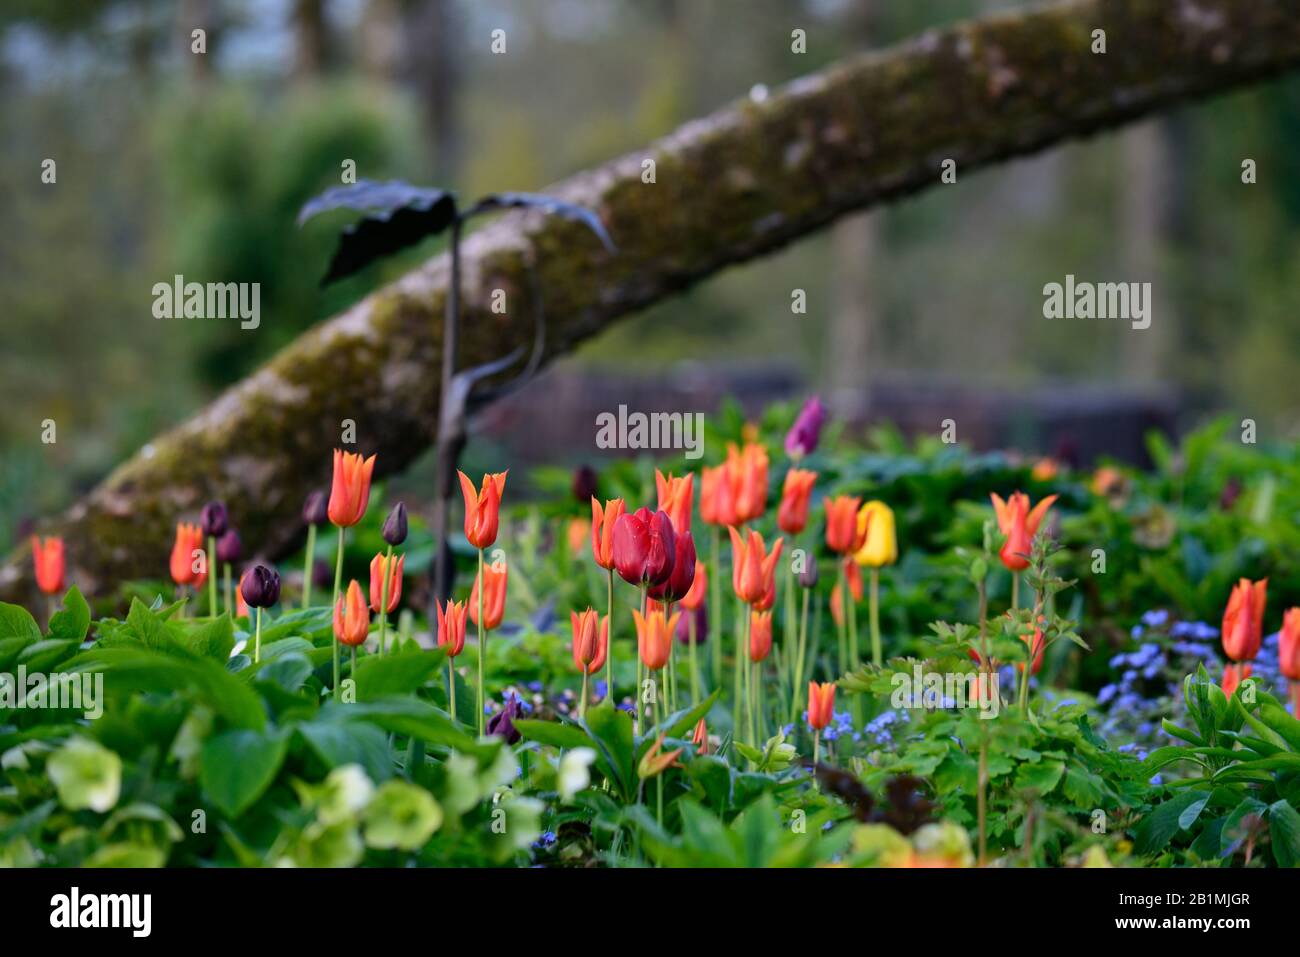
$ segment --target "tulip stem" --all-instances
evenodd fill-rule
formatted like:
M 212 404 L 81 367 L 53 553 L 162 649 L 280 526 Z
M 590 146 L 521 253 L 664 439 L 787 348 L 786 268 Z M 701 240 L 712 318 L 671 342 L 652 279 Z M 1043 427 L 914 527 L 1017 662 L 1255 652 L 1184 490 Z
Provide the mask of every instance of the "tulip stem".
M 689 659 L 691 690 L 691 700 L 692 706 L 701 700 L 696 643 L 697 637 L 697 626 L 696 611 L 692 610 L 688 621 L 689 637 Z
M 611 702 L 616 701 L 613 670 L 613 653 L 614 649 L 613 636 L 614 621 L 613 610 L 613 585 L 614 569 L 612 565 L 607 571 L 607 614 L 606 619 L 609 630 L 606 649 L 606 680 L 607 684 L 606 699 Z
M 821 729 L 815 729 L 814 734 L 814 746 L 813 765 L 814 773 L 819 760 L 820 746 L 820 741 Z
M 859 648 L 857 626 L 857 609 L 856 600 L 848 583 L 847 558 L 844 567 L 844 587 L 842 593 L 846 620 L 848 624 L 850 667 L 856 669 L 861 663 Z
M 839 671 L 842 675 L 848 671 L 848 653 L 846 623 L 848 613 L 849 601 L 847 575 L 843 561 L 838 561 L 839 606 L 840 610 L 837 623 L 838 652 L 839 660 Z
M 986 822 L 987 806 L 986 794 L 988 781 L 987 763 L 988 735 L 982 728 L 978 770 L 977 789 L 978 847 L 978 865 L 982 867 L 986 865 L 987 851 Z
M 795 575 L 792 561 L 787 568 L 785 603 L 785 626 L 783 630 L 784 648 L 780 661 L 781 666 L 779 670 L 782 683 L 788 690 L 790 702 L 794 701 L 795 663 L 794 658 L 797 651 L 795 592 Z M 778 714 L 780 710 L 780 702 L 778 702 Z
M 879 668 L 882 664 L 882 653 L 879 617 L 879 584 L 880 574 L 878 568 L 872 568 L 870 574 L 869 612 L 873 664 Z
M 262 607 L 258 606 L 256 610 L 255 621 L 255 646 L 254 663 L 260 662 L 260 640 L 262 621 Z
M 303 579 L 302 606 L 304 610 L 310 606 L 313 581 L 313 574 L 317 529 L 316 524 L 310 524 L 308 528 L 307 541 L 305 550 Z
M 477 618 L 478 640 L 478 715 L 479 735 L 483 736 L 485 732 L 485 692 L 484 669 L 486 653 L 486 637 L 484 611 L 484 596 L 486 588 L 484 577 L 484 551 L 481 547 L 478 551 L 478 613 Z
M 723 662 L 721 637 L 724 633 L 723 620 L 721 616 L 722 600 L 720 554 L 720 529 L 715 525 L 712 529 L 712 565 L 709 584 L 711 590 L 710 611 L 716 617 L 712 627 L 716 636 L 712 649 L 710 683 L 715 687 L 721 687 Z
M 742 671 L 746 657 L 746 650 L 745 621 L 747 616 L 743 614 L 743 600 L 737 595 L 735 628 L 736 634 L 736 656 L 733 670 L 734 674 L 733 703 L 733 734 L 737 740 L 742 739 L 741 712 L 743 699 L 742 694 Z
M 216 590 L 216 574 L 217 568 L 215 564 L 216 542 L 215 536 L 208 536 L 208 544 L 207 563 L 208 573 L 209 609 L 210 617 L 215 618 L 217 605 Z
M 746 717 L 748 743 L 752 745 L 757 744 L 755 729 L 754 704 L 754 667 L 747 653 L 743 659 L 745 670 L 746 689 L 745 694 L 747 719 Z M 752 613 L 745 616 L 745 647 L 747 652 L 752 641 L 752 633 L 753 617 Z
M 337 548 L 334 588 L 332 607 L 337 608 L 341 587 L 345 537 L 345 530 L 344 526 L 338 526 L 339 530 Z M 341 664 L 340 659 L 340 644 L 336 633 L 333 644 L 333 689 L 335 701 L 339 699 L 341 694 L 340 683 Z
M 389 585 L 392 562 L 393 546 L 389 545 L 382 569 L 383 577 L 381 587 L 380 617 L 379 653 L 382 657 L 386 652 L 387 620 L 387 611 L 389 595 Z
M 794 664 L 795 668 L 793 683 L 793 690 L 789 720 L 792 724 L 796 719 L 803 689 L 803 671 L 806 659 L 806 646 L 809 604 L 811 589 L 803 589 L 797 656 Z
M 643 684 L 644 676 L 649 672 L 645 670 L 640 650 L 640 636 L 638 633 L 637 638 L 638 645 L 637 654 L 637 670 L 636 687 L 634 691 L 634 698 L 637 730 L 642 732 L 646 724 L 646 717 L 643 711 L 644 702 L 643 697 Z M 648 612 L 648 585 L 643 583 L 640 587 L 640 613 L 644 618 Z
M 232 577 L 232 565 L 228 562 L 223 564 L 225 612 L 233 618 L 234 609 L 233 600 Z
M 450 655 L 447 660 L 448 672 L 448 691 L 451 717 L 455 720 L 457 716 L 455 689 L 455 683 L 453 663 L 453 659 Z
M 1019 609 L 1019 596 L 1020 576 L 1019 572 L 1012 571 L 1011 609 Z
M 583 670 L 582 688 L 579 713 L 580 717 L 585 719 L 587 709 L 589 681 L 589 675 L 585 664 Z

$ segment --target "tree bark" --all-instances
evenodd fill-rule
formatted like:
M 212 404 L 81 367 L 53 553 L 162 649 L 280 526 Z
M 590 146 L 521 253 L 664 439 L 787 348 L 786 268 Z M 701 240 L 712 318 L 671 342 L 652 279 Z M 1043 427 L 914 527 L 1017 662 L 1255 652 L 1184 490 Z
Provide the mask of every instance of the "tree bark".
M 548 357 L 563 354 L 619 317 L 665 298 L 732 264 L 768 253 L 851 212 L 937 184 L 943 159 L 956 159 L 960 173 L 1113 127 L 1179 102 L 1247 84 L 1300 64 L 1300 0 L 1080 0 L 961 23 L 797 80 L 761 102 L 743 102 L 688 124 L 646 148 L 564 181 L 548 191 L 598 210 L 620 250 L 611 257 L 581 225 L 528 212 L 505 215 L 469 237 L 464 244 L 465 302 L 461 362 L 474 365 L 532 340 L 529 263 L 545 300 Z M 330 456 L 346 419 L 355 420 L 359 449 L 378 453 L 377 477 L 399 471 L 432 442 L 436 430 L 441 329 L 449 264 L 441 255 L 309 332 L 187 422 L 148 444 L 49 528 L 66 536 L 71 581 L 96 594 L 129 577 L 165 575 L 174 525 L 214 497 L 226 501 L 249 549 L 272 558 L 293 548 L 304 535 L 298 511 L 308 490 L 328 482 Z M 31 558 L 24 546 L 0 571 L 0 595 L 28 597 Z M 506 289 L 509 313 L 492 314 L 488 299 L 495 288 Z M 1107 53 L 1091 53 L 1092 30 L 1106 30 Z M 656 162 L 656 183 L 641 180 L 646 158 Z

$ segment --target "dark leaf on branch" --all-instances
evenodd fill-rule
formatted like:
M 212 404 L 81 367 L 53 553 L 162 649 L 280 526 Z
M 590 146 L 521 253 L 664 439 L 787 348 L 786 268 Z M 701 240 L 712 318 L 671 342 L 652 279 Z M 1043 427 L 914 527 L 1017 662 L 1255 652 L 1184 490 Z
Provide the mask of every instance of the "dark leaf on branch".
M 443 231 L 456 220 L 457 210 L 454 194 L 443 190 L 417 187 L 400 181 L 378 182 L 363 180 L 356 183 L 330 189 L 305 203 L 298 216 L 299 226 L 318 214 L 338 209 L 350 209 L 368 212 L 362 219 L 344 228 L 337 249 L 321 285 L 349 276 L 375 261 L 402 250 Z
M 536 208 L 547 213 L 583 223 L 598 237 L 609 252 L 614 253 L 616 248 L 599 217 L 589 208 L 545 195 L 520 192 L 504 192 L 486 195 L 464 214 L 466 219 L 479 214 L 509 208 Z

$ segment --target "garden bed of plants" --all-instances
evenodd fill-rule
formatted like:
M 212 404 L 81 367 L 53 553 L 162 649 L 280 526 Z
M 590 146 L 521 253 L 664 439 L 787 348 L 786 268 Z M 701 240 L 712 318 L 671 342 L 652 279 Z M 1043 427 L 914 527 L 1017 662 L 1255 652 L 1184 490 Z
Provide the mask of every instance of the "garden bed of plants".
M 336 451 L 332 486 L 305 506 L 311 552 L 272 568 L 217 502 L 198 515 L 179 515 L 175 542 L 157 542 L 159 577 L 86 601 L 53 538 L 32 543 L 46 608 L 0 607 L 0 864 L 23 866 L 943 866 L 1289 867 L 1300 861 L 1300 729 L 1291 704 L 1300 670 L 1299 460 L 1294 449 L 1243 445 L 1229 421 L 1214 421 L 1176 446 L 1153 436 L 1149 472 L 1109 464 L 1087 471 L 1007 453 L 976 455 L 936 438 L 907 442 L 886 428 L 849 442 L 813 403 L 772 407 L 756 422 L 728 405 L 708 424 L 702 463 L 622 459 L 591 469 L 462 476 L 464 530 L 452 542 L 458 572 L 453 600 L 429 615 L 405 602 L 432 565 L 429 528 L 369 483 L 373 459 Z M 329 579 L 312 587 L 314 560 L 329 561 Z M 511 502 L 522 480 L 540 496 Z

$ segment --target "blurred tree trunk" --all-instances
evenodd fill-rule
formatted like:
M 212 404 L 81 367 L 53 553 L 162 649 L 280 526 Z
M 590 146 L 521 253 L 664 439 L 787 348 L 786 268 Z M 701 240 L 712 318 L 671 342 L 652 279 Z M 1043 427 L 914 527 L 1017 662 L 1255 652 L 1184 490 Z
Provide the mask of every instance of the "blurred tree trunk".
M 406 0 L 406 55 L 407 69 L 421 103 L 428 151 L 434 162 L 431 181 L 443 187 L 453 186 L 461 168 L 463 140 L 459 111 L 460 70 L 457 54 L 460 42 L 458 18 L 453 0 Z
M 311 80 L 317 78 L 327 68 L 330 52 L 330 41 L 325 11 L 325 0 L 293 0 L 292 18 L 295 50 L 294 77 L 299 80 Z
M 196 90 L 206 89 L 215 73 L 213 58 L 216 54 L 216 44 L 220 32 L 219 13 L 215 0 L 182 0 L 177 19 L 177 33 L 183 60 L 188 64 L 190 77 Z M 199 28 L 205 31 L 205 53 L 193 53 L 193 30 Z
M 363 73 L 370 79 L 385 84 L 395 83 L 399 79 L 402 63 L 403 35 L 401 12 L 398 0 L 367 0 L 361 24 L 360 59 Z
M 1127 379 L 1138 384 L 1157 381 L 1166 370 L 1173 329 L 1177 322 L 1177 305 L 1168 294 L 1168 287 L 1162 280 L 1165 274 L 1160 254 L 1167 237 L 1169 200 L 1172 180 L 1169 168 L 1171 158 L 1164 120 L 1151 120 L 1127 130 L 1121 139 L 1122 175 L 1120 221 L 1120 268 L 1123 274 L 1113 277 L 1115 281 L 1151 284 L 1151 325 L 1142 331 L 1129 327 L 1119 341 L 1123 351 L 1119 363 Z
M 1300 0 L 1199 0 L 1194 8 L 1161 0 L 1078 0 L 962 23 L 802 78 L 759 103 L 748 100 L 687 124 L 654 144 L 554 185 L 547 192 L 597 210 L 619 247 L 611 257 L 580 224 L 527 212 L 510 213 L 474 232 L 464 243 L 464 324 L 460 345 L 463 367 L 488 361 L 533 340 L 534 289 L 545 295 L 547 359 L 563 354 L 619 318 L 681 291 L 727 267 L 771 252 L 847 215 L 938 184 L 940 157 L 952 157 L 965 172 L 1124 124 L 1182 101 L 1231 89 L 1300 65 Z M 378 453 L 376 478 L 402 470 L 432 443 L 438 420 L 441 321 L 447 292 L 448 260 L 440 255 L 310 331 L 193 418 L 149 443 L 49 528 L 66 537 L 70 580 L 100 595 L 125 578 L 163 575 L 176 520 L 193 517 L 209 498 L 224 499 L 250 551 L 273 558 L 298 546 L 304 533 L 298 511 L 308 490 L 325 484 L 343 419 L 355 421 L 359 449 Z M 0 596 L 31 596 L 31 557 L 24 545 L 0 570 Z M 1088 48 L 1090 31 L 1106 28 L 1111 52 L 1095 56 Z M 489 308 L 494 289 L 505 289 L 512 309 L 504 316 Z M 656 160 L 656 183 L 643 181 L 644 160 Z

